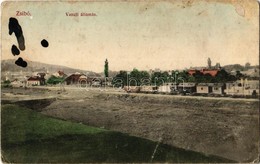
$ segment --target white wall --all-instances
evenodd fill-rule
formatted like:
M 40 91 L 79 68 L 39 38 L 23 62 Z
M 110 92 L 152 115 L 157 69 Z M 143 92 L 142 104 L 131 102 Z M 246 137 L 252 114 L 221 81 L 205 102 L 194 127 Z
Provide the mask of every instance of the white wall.
M 40 85 L 40 81 L 27 81 L 27 85 L 29 86 L 36 85 Z
M 209 88 L 208 86 L 198 86 L 196 87 L 197 93 L 209 93 L 208 87 Z
M 169 85 L 165 85 L 163 86 L 159 86 L 158 91 L 159 92 L 163 92 L 170 93 L 171 91 L 170 87 L 172 86 Z

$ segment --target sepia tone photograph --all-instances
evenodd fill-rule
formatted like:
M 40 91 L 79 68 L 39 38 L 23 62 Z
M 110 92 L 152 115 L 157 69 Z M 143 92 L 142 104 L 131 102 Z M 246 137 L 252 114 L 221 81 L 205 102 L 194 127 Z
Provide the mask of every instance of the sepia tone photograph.
M 255 0 L 165 0 L 152 1 L 118 0 L 109 1 L 103 0 L 73 1 L 2 1 L 1 6 L 1 162 L 6 163 L 259 163 L 259 15 L 259 2 Z

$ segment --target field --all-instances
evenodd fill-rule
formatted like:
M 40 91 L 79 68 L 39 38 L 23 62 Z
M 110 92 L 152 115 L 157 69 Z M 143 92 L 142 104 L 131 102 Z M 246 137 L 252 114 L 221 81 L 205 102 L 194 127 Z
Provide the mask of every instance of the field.
M 125 133 L 134 136 L 148 139 L 153 141 L 153 146 L 144 149 L 154 151 L 155 146 L 159 141 L 170 146 L 171 148 L 176 147 L 184 149 L 203 153 L 205 155 L 214 155 L 240 162 L 250 162 L 258 158 L 258 140 L 259 136 L 258 111 L 259 100 L 247 99 L 213 98 L 161 95 L 131 94 L 120 92 L 66 88 L 66 91 L 59 91 L 59 88 L 51 88 L 47 89 L 2 89 L 2 103 L 6 104 L 10 103 L 14 104 L 37 111 L 44 115 L 96 127 Z M 181 159 L 193 162 L 200 158 L 189 159 L 187 156 L 183 157 L 179 155 L 174 159 L 170 159 L 168 154 L 157 161 L 169 162 Z M 149 162 L 152 153 L 147 153 L 151 155 L 144 160 L 134 156 L 137 161 L 142 161 Z M 139 146 L 132 146 L 139 150 Z M 165 152 L 170 152 L 169 148 Z
M 193 162 L 232 162 L 228 160 L 213 156 L 206 156 L 200 153 L 196 153 L 191 151 L 187 151 L 162 144 L 116 132 L 108 131 L 103 129 L 90 127 L 85 125 L 60 120 L 47 117 L 26 108 L 22 108 L 15 105 L 3 105 L 2 110 L 2 157 L 5 162 L 18 163 L 26 163 L 45 162 L 49 163 L 58 162 L 71 162 L 75 163 L 84 162 Z M 154 151 L 158 143 L 158 146 L 155 153 Z

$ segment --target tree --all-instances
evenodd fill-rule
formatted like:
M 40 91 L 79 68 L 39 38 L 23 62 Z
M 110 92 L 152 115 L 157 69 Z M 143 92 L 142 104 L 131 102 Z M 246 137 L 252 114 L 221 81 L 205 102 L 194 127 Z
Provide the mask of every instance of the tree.
M 220 63 L 216 63 L 216 66 L 214 66 L 218 69 L 222 68 L 221 67 Z
M 105 77 L 108 77 L 109 75 L 108 71 L 109 69 L 108 64 L 108 60 L 106 58 L 104 68 L 104 73 Z
M 4 86 L 2 87 L 6 88 L 11 86 L 11 81 L 9 80 L 5 80 L 1 86 Z
M 127 72 L 125 71 L 120 71 L 113 79 L 112 83 L 113 85 L 117 85 L 119 84 L 123 86 L 127 85 L 134 86 L 140 86 L 143 81 L 143 80 L 147 79 L 145 80 L 150 80 L 150 76 L 148 72 L 146 71 L 139 71 L 139 70 L 135 68 L 129 73 L 131 74 L 127 74 Z M 128 79 L 128 83 L 127 81 Z
M 243 75 L 240 71 L 236 71 L 236 77 L 237 79 L 241 79 L 243 76 Z
M 245 64 L 245 69 L 248 70 L 249 69 L 251 64 L 248 62 Z
M 187 81 L 192 83 L 196 82 L 196 80 L 194 76 L 190 75 L 187 80 Z
M 176 76 L 177 80 L 178 83 L 182 82 L 185 81 L 183 82 L 188 82 L 190 77 L 188 76 L 190 76 L 188 72 L 184 70 L 180 72 L 178 72 L 178 76 Z
M 164 83 L 168 82 L 169 75 L 168 72 L 164 71 L 166 72 L 161 73 L 163 72 L 155 72 L 151 75 L 151 79 L 152 85 L 160 86 L 161 85 Z
M 12 82 L 10 80 L 6 80 L 5 79 L 4 84 L 10 84 Z
M 222 83 L 229 81 L 229 77 L 230 75 L 223 69 L 221 70 L 217 73 L 215 77 L 214 82 L 224 82 Z
M 130 78 L 133 79 L 128 81 L 130 81 L 129 84 L 131 86 L 139 85 L 140 81 L 139 81 L 141 77 L 140 74 L 139 70 L 135 68 L 130 72 L 130 76 L 129 80 Z
M 208 58 L 208 68 L 211 68 L 211 60 L 212 59 Z
M 130 77 L 132 79 L 129 85 L 138 85 L 138 87 L 141 83 L 143 79 L 149 79 L 150 77 L 149 73 L 146 71 L 139 71 L 138 69 L 134 68 L 132 72 L 131 70 Z
M 207 73 L 204 75 L 203 76 L 202 82 L 207 83 L 212 83 L 213 82 L 213 78 L 211 74 Z
M 196 70 L 196 72 L 192 75 L 194 78 L 196 83 L 201 83 L 203 80 L 203 76 L 205 75 L 198 70 Z
M 127 85 L 127 72 L 126 71 L 122 71 L 122 69 L 114 78 L 113 77 L 112 84 L 116 86 L 116 87 L 120 87 L 121 84 L 122 86 L 122 87 L 126 85 Z

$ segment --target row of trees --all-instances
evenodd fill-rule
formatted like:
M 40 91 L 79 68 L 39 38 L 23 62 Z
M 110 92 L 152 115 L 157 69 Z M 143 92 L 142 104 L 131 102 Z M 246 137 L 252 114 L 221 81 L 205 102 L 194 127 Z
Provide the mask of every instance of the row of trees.
M 214 77 L 209 74 L 204 74 L 199 71 L 196 71 L 193 75 L 189 75 L 189 74 L 186 70 L 179 72 L 180 71 L 162 72 L 155 72 L 150 75 L 147 71 L 139 71 L 138 69 L 134 69 L 130 72 L 124 71 L 120 71 L 113 79 L 114 84 L 119 82 L 120 80 L 123 85 L 135 85 L 139 86 L 139 85 L 143 84 L 161 85 L 164 83 L 174 83 L 176 78 L 177 83 L 187 82 L 202 83 L 224 83 L 232 81 L 235 81 L 244 76 L 242 75 L 238 70 L 236 75 L 232 75 L 227 72 L 223 69 L 219 71 L 215 77 Z M 128 82 L 130 84 L 127 84 L 127 80 Z

